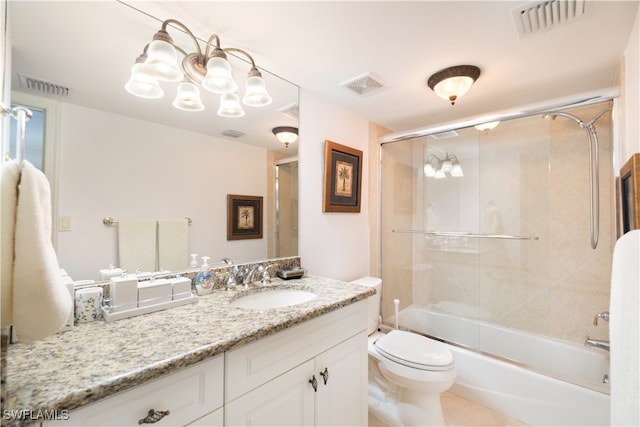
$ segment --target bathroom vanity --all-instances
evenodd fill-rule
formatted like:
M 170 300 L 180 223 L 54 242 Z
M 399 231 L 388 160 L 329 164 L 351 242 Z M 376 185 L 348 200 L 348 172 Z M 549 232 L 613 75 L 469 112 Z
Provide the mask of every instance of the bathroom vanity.
M 20 343 L 9 346 L 7 373 L 8 398 L 4 404 L 2 425 L 27 425 L 44 421 L 42 425 L 136 425 L 147 417 L 147 423 L 157 420 L 156 425 L 348 425 L 365 425 L 367 414 L 366 298 L 374 293 L 373 289 L 330 279 L 307 277 L 297 280 L 284 281 L 276 280 L 268 287 L 304 290 L 318 295 L 309 301 L 292 306 L 270 309 L 253 309 L 239 307 L 232 303 L 248 292 L 261 292 L 265 287 L 235 291 L 217 290 L 193 304 L 114 322 L 96 322 L 79 325 L 71 330 L 35 343 Z M 19 414 L 19 410 L 28 410 L 15 419 L 6 414 Z

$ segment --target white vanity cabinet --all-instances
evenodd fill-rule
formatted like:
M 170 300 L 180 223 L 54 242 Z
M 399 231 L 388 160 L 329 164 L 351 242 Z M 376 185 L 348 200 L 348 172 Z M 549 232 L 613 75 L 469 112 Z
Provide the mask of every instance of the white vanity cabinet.
M 360 301 L 232 351 L 226 353 L 225 404 L 225 424 L 229 426 L 245 425 L 300 426 L 325 425 L 367 425 L 367 370 L 366 301 Z M 323 377 L 327 377 L 326 385 Z
M 177 426 L 192 425 L 223 426 L 223 403 L 224 358 L 221 354 L 212 359 L 205 361 L 123 392 L 70 412 L 68 420 L 60 421 L 44 422 L 42 426 L 136 426 L 148 415 L 150 410 L 170 412 L 152 425 L 157 426 Z

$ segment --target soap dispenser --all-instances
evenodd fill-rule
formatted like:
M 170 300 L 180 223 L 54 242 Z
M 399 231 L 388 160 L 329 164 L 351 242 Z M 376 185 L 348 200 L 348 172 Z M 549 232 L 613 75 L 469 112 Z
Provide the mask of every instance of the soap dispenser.
M 208 266 L 208 261 L 211 257 L 202 256 L 203 261 L 200 270 L 196 275 L 195 279 L 195 283 L 196 291 L 198 295 L 204 295 L 211 294 L 213 290 L 214 281 L 211 272 L 209 264 Z

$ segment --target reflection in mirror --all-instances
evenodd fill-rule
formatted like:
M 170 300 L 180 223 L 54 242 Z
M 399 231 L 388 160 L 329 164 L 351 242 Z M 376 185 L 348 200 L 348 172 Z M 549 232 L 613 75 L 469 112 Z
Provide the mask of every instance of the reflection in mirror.
M 133 97 L 123 89 L 136 57 L 169 16 L 153 17 L 119 2 L 54 2 L 9 2 L 8 14 L 12 48 L 12 99 L 31 95 L 30 99 L 56 100 L 57 118 L 46 123 L 56 127 L 55 137 L 45 141 L 45 156 L 57 151 L 56 173 L 45 169 L 53 188 L 55 224 L 54 239 L 60 264 L 74 280 L 97 279 L 100 270 L 118 262 L 118 227 L 103 225 L 103 218 L 112 217 L 118 220 L 192 218 L 188 231 L 189 248 L 183 259 L 187 267 L 190 253 L 197 253 L 199 265 L 203 256 L 210 256 L 212 266 L 224 256 L 239 262 L 267 258 L 276 238 L 275 229 L 261 240 L 226 241 L 226 194 L 239 194 L 265 197 L 265 221 L 275 221 L 274 195 L 269 192 L 275 185 L 274 161 L 297 154 L 297 141 L 286 147 L 275 138 L 271 129 L 280 126 L 298 127 L 298 87 L 264 70 L 260 70 L 273 100 L 268 107 L 257 108 L 247 107 L 243 118 L 220 117 L 216 114 L 219 96 L 201 91 L 204 110 L 199 112 L 179 111 L 171 106 L 177 86 L 175 82 L 163 87 L 167 94 L 163 99 L 150 100 Z M 230 54 L 228 59 L 242 82 L 251 66 L 245 60 Z M 51 91 L 52 84 L 69 91 Z M 66 20 L 55 20 L 51 16 L 67 16 Z M 185 35 L 178 32 L 174 37 L 176 41 Z M 195 34 L 199 39 L 210 34 Z

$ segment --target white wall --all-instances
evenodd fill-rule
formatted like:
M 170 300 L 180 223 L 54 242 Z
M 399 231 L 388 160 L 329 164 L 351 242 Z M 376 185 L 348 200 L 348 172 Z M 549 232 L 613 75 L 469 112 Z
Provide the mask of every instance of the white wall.
M 625 50 L 624 57 L 624 78 L 623 85 L 624 91 L 622 95 L 624 112 L 624 121 L 625 127 L 622 131 L 623 136 L 621 153 L 622 157 L 622 164 L 628 160 L 631 155 L 640 151 L 640 122 L 638 119 L 640 115 L 640 12 L 636 15 L 636 19 Z
M 299 186 L 299 251 L 302 265 L 311 274 L 348 281 L 367 275 L 369 271 L 369 255 L 370 247 L 368 201 L 369 184 L 368 179 L 368 120 L 336 105 L 327 102 L 308 90 L 300 89 L 300 106 L 299 165 L 301 172 Z M 362 192 L 361 213 L 322 213 L 324 162 L 324 140 L 328 140 L 363 151 Z
M 226 241 L 226 197 L 227 193 L 263 196 L 266 205 L 266 149 L 226 140 L 68 104 L 62 104 L 60 111 L 59 146 L 58 203 L 59 215 L 71 217 L 71 231 L 57 233 L 57 250 L 60 266 L 66 270 L 74 280 L 97 278 L 99 269 L 108 267 L 109 263 L 117 263 L 117 226 L 108 227 L 102 224 L 103 217 L 126 218 L 173 218 L 190 217 L 193 221 L 190 227 L 190 252 L 211 256 L 213 262 L 227 256 L 236 261 L 266 259 L 266 238 L 252 240 Z

